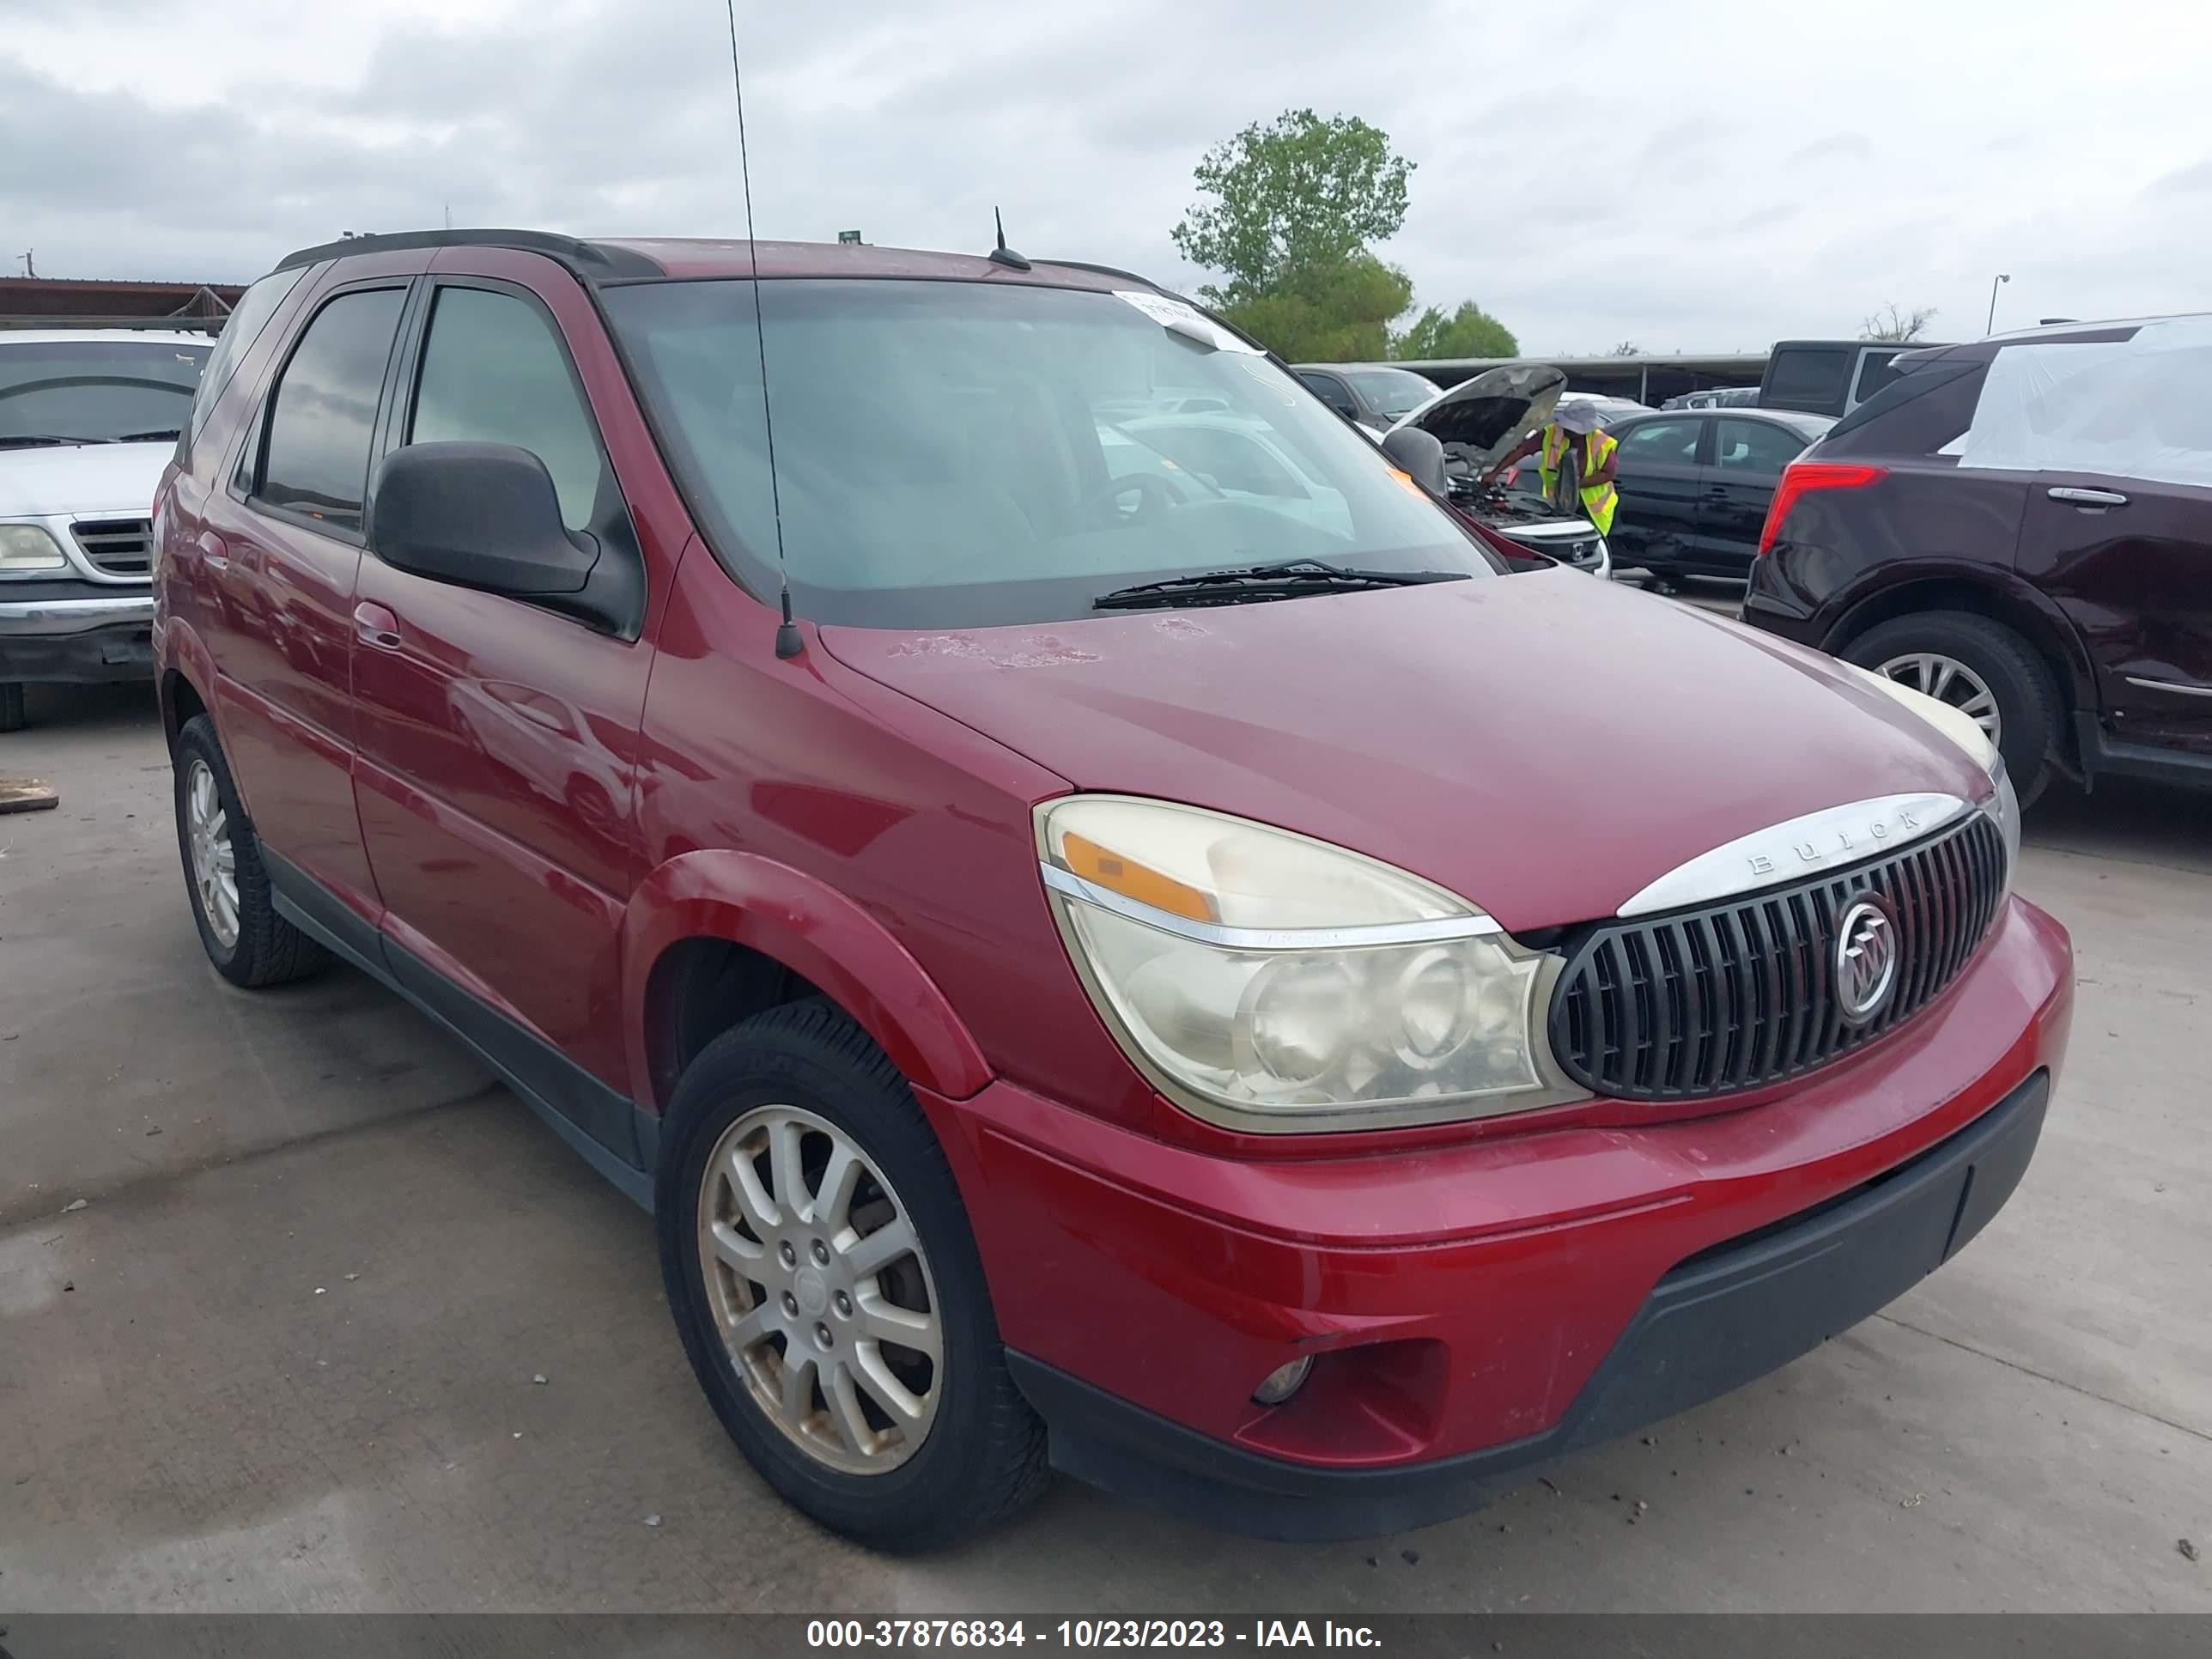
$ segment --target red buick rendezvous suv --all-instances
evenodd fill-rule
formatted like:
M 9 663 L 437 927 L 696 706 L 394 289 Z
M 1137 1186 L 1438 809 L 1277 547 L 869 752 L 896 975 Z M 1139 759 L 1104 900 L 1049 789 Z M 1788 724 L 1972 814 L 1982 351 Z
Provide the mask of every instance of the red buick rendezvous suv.
M 1241 335 L 1135 276 L 1077 264 L 838 247 L 457 232 L 361 238 L 293 254 L 232 315 L 156 502 L 157 658 L 185 872 L 206 951 L 234 984 L 262 987 L 341 958 L 442 1024 L 656 1220 L 669 1304 L 698 1377 L 736 1443 L 779 1492 L 830 1528 L 892 1548 L 939 1543 L 1014 1510 L 1052 1468 L 1279 1537 L 1380 1533 L 1468 1508 L 1500 1474 L 1669 1414 L 1772 1369 L 1873 1312 L 1959 1250 L 2009 1196 L 2033 1150 L 2069 1027 L 2071 952 L 2062 929 L 2011 891 L 2018 814 L 2001 762 L 1972 721 L 1912 692 L 1717 617 L 1557 569 L 1525 572 Z

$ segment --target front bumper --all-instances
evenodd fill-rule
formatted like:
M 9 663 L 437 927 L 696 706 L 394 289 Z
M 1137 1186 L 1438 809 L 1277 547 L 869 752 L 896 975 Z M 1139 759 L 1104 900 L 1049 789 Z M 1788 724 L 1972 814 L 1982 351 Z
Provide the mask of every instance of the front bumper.
M 1530 1133 L 1481 1132 L 1419 1153 L 1243 1162 L 1165 1146 L 996 1083 L 965 1103 L 924 1098 L 959 1171 L 1015 1375 L 1048 1424 L 1055 1466 L 1127 1495 L 1189 1510 L 1238 1531 L 1305 1539 L 1372 1534 L 1435 1521 L 1479 1504 L 1490 1477 L 1677 1412 L 1780 1365 L 1893 1299 L 1967 1242 L 2010 1194 L 2032 1152 L 2071 1019 L 2071 948 L 2056 922 L 2014 899 L 1971 967 L 1911 1024 L 1858 1055 L 1754 1105 L 1669 1122 L 1616 1120 Z M 1262 1376 L 1308 1353 L 1316 1360 L 1304 1389 L 1272 1410 L 1249 1399 Z
M 150 592 L 110 596 L 0 599 L 0 681 L 41 681 L 87 684 L 145 680 L 153 677 L 150 633 L 155 603 Z
M 2050 1074 L 2039 1070 L 1979 1120 L 1898 1170 L 1801 1218 L 1693 1257 L 1662 1276 L 1558 1423 L 1536 1435 L 1456 1456 L 1401 1467 L 1336 1468 L 1287 1462 L 1209 1438 L 1017 1352 L 1008 1356 L 1017 1383 L 1049 1425 L 1052 1462 L 1062 1471 L 1124 1496 L 1192 1514 L 1229 1530 L 1279 1539 L 1311 1540 L 1382 1535 L 1429 1524 L 1474 1507 L 1491 1478 L 1632 1431 L 1764 1376 L 1879 1310 L 1965 1246 L 2008 1200 L 2026 1170 L 2040 1133 L 2050 1091 Z

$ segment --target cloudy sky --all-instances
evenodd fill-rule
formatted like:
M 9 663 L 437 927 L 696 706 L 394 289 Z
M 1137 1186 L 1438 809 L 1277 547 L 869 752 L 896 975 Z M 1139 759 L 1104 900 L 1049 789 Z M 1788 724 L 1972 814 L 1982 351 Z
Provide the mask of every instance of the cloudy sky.
M 1364 116 L 1418 162 L 1405 229 L 1383 252 L 1413 275 L 1420 303 L 1479 300 L 1538 351 L 1752 348 L 1790 334 L 1850 333 L 1882 301 L 1938 307 L 1937 336 L 1978 336 L 1999 270 L 1998 323 L 2212 307 L 2212 9 L 2194 3 L 1861 0 L 1820 8 L 1736 0 L 1497 5 L 1473 0 L 1126 0 L 1089 7 L 1028 0 L 737 0 L 760 234 L 981 250 L 995 203 L 1024 252 L 1121 264 L 1182 286 L 1196 283 L 1168 240 L 1206 145 L 1291 105 Z M 724 0 L 0 0 L 0 255 L 34 249 L 40 275 L 248 279 L 293 247 L 354 230 L 494 223 L 592 233 L 742 234 Z

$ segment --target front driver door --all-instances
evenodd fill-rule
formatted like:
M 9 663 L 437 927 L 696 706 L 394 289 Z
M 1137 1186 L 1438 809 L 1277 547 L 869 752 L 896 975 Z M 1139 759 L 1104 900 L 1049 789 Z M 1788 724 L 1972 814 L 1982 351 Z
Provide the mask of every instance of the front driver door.
M 355 793 L 371 864 L 386 904 L 386 953 L 392 972 L 479 1047 L 604 1146 L 635 1162 L 620 1021 L 619 928 L 641 857 L 635 806 L 636 740 L 650 653 L 636 630 L 606 632 L 533 605 L 398 571 L 375 556 L 373 501 L 370 550 L 358 579 L 354 678 L 359 732 Z M 440 256 L 424 305 L 411 323 L 385 452 L 416 441 L 475 441 L 520 446 L 546 463 L 568 526 L 593 538 L 603 558 L 643 562 L 635 532 L 568 343 L 582 337 L 605 355 L 594 317 L 571 278 L 533 287 L 487 275 L 448 274 L 448 261 L 483 271 L 554 268 L 530 255 L 459 249 Z

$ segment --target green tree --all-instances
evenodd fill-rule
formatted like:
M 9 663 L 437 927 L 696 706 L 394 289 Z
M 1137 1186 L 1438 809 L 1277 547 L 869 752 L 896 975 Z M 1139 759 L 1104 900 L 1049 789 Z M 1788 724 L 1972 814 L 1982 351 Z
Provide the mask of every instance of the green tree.
M 1404 272 L 1364 252 L 1344 258 L 1304 264 L 1287 272 L 1267 290 L 1250 293 L 1221 306 L 1224 317 L 1290 362 L 1378 361 L 1390 355 L 1389 322 L 1408 309 L 1413 285 Z
M 1370 246 L 1394 235 L 1404 221 L 1412 162 L 1393 153 L 1387 134 L 1355 117 L 1322 118 L 1311 108 L 1286 111 L 1266 126 L 1255 123 L 1205 154 L 1194 175 L 1204 199 L 1190 207 L 1171 234 L 1178 250 L 1196 266 L 1222 273 L 1225 280 L 1200 290 L 1216 305 L 1232 306 L 1278 295 L 1299 271 L 1334 273 L 1318 282 L 1372 280 L 1356 263 Z
M 1441 360 L 1517 356 L 1520 349 L 1515 336 L 1504 325 L 1468 300 L 1447 316 L 1439 307 L 1428 307 L 1392 343 L 1391 356 L 1401 360 Z

